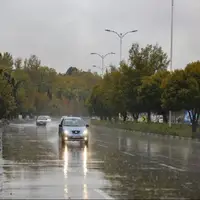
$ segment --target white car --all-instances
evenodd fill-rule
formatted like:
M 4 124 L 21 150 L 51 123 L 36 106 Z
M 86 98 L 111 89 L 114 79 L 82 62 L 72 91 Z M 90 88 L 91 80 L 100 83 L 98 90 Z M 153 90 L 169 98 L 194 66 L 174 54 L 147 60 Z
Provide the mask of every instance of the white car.
M 86 123 L 82 118 L 78 117 L 64 117 L 60 124 L 59 125 L 59 136 L 61 139 L 62 143 L 64 143 L 67 141 L 79 141 L 85 143 L 85 145 L 88 145 L 89 139 L 89 133 L 88 129 L 89 125 L 87 124 Z
M 50 117 L 51 116 L 44 116 L 47 118 L 47 122 L 51 122 L 52 121 Z
M 36 120 L 36 125 L 39 126 L 46 126 L 47 124 L 47 123 L 51 121 L 51 118 L 48 116 L 38 116 Z
M 67 116 L 62 116 L 60 120 L 60 122 L 65 118 L 69 117 Z

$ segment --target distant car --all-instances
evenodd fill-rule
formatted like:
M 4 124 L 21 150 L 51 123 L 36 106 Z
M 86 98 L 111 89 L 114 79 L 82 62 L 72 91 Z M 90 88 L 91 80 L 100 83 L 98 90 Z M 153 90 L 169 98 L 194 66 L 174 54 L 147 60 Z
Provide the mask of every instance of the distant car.
M 46 126 L 49 120 L 47 116 L 38 116 L 36 120 L 36 125 L 39 126 Z
M 47 118 L 47 122 L 51 122 L 52 121 L 50 116 L 44 116 Z
M 63 143 L 67 141 L 77 141 L 84 142 L 87 146 L 89 142 L 89 133 L 88 129 L 89 125 L 82 119 L 79 117 L 64 117 L 59 125 L 59 138 L 60 136 Z
M 158 123 L 163 123 L 163 117 L 160 117 L 158 121 L 160 122 Z

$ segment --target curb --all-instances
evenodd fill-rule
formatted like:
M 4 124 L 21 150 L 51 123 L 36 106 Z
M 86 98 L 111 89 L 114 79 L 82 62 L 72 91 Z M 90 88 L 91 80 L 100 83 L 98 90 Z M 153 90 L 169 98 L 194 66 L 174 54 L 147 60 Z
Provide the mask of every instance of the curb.
M 154 133 L 148 133 L 142 132 L 131 130 L 122 129 L 116 128 L 112 128 L 104 126 L 92 125 L 90 126 L 93 127 L 103 127 L 105 128 L 114 130 L 120 132 L 118 131 L 123 132 L 133 132 L 139 134 L 143 136 L 151 136 L 159 138 L 173 139 L 185 141 L 192 141 L 198 143 L 200 143 L 200 139 L 194 138 L 194 139 L 190 137 L 185 137 L 170 135 L 165 135 Z

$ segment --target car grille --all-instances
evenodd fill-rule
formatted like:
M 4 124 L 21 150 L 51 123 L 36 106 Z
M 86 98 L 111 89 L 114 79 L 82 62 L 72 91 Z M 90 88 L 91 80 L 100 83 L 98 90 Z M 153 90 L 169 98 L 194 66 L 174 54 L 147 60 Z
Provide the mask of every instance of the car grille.
M 75 130 L 71 132 L 74 134 L 79 134 L 81 132 L 77 130 Z

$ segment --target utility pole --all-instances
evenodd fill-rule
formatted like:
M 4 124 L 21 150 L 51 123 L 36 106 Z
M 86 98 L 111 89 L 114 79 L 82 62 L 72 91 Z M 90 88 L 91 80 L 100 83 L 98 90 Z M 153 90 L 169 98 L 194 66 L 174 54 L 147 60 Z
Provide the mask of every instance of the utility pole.
M 170 50 L 170 72 L 174 71 L 173 70 L 172 66 L 173 68 L 173 30 L 174 26 L 173 28 L 174 24 L 174 0 L 171 0 L 171 35 Z M 169 114 L 169 127 L 173 126 L 172 125 L 172 113 L 170 109 Z

